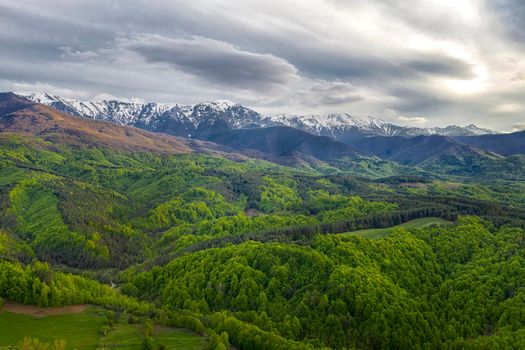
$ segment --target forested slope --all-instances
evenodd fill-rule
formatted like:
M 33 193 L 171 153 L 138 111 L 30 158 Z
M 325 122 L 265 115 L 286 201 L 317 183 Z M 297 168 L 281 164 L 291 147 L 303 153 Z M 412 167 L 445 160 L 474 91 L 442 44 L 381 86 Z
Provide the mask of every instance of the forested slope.
M 523 186 L 517 177 L 502 177 L 496 181 L 439 173 L 396 174 L 396 168 L 372 167 L 358 159 L 342 159 L 340 165 L 368 169 L 360 176 L 340 170 L 302 166 L 287 167 L 209 148 L 207 144 L 183 143 L 167 137 L 141 143 L 149 134 L 111 125 L 112 135 L 121 135 L 125 146 L 95 141 L 105 133 L 90 129 L 81 136 L 69 135 L 59 117 L 23 105 L 30 110 L 0 133 L 0 297 L 11 302 L 48 306 L 87 303 L 101 305 L 132 322 L 161 324 L 187 328 L 209 337 L 210 348 L 223 349 L 231 345 L 241 349 L 363 348 L 367 349 L 518 348 L 524 347 L 524 240 L 525 216 Z M 453 226 L 395 229 L 389 236 L 375 240 L 338 234 L 362 229 L 387 228 L 425 217 L 436 217 L 455 222 Z M 12 117 L 11 105 L 3 105 Z M 91 128 L 99 122 L 81 124 Z
M 388 237 L 373 241 L 357 237 L 343 241 L 336 235 L 318 236 L 311 248 L 291 244 L 246 242 L 240 245 L 202 251 L 179 258 L 162 268 L 156 268 L 137 275 L 132 269 L 125 276 L 129 282 L 122 288 L 125 293 L 177 309 L 185 309 L 204 315 L 219 330 L 228 332 L 233 343 L 245 348 L 272 348 L 271 338 L 248 338 L 243 327 L 232 326 L 228 317 L 235 317 L 269 332 L 316 346 L 339 348 L 494 348 L 525 347 L 524 327 L 525 291 L 522 280 L 525 273 L 524 230 L 508 228 L 495 229 L 492 225 L 473 218 L 461 218 L 455 226 L 424 229 L 398 229 Z

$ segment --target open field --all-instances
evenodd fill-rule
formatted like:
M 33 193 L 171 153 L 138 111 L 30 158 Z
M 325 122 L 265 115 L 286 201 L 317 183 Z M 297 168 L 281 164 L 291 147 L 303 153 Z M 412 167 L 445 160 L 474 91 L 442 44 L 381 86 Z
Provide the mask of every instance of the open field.
M 89 307 L 80 313 L 56 314 L 41 315 L 37 317 L 27 314 L 31 307 L 25 306 L 20 307 L 24 309 L 22 313 L 15 313 L 2 310 L 0 314 L 0 347 L 16 345 L 20 341 L 26 336 L 38 339 L 43 342 L 51 342 L 56 339 L 62 339 L 67 340 L 67 349 L 95 349 L 100 337 L 98 332 L 100 328 L 104 323 L 104 317 L 100 310 L 94 307 Z M 35 312 L 38 312 L 40 308 L 35 307 Z
M 95 349 L 101 340 L 107 346 L 130 350 L 142 348 L 142 343 L 144 339 L 142 325 L 122 323 L 117 323 L 110 331 L 107 336 L 101 339 L 100 328 L 105 322 L 103 310 L 97 307 L 81 305 L 56 308 L 42 308 L 24 305 L 8 303 L 5 307 L 0 310 L 0 348 L 15 345 L 25 337 L 37 338 L 42 342 L 51 342 L 57 339 L 64 339 L 67 343 L 67 349 Z M 154 330 L 153 338 L 155 344 L 163 344 L 166 349 L 184 349 L 195 350 L 204 349 L 207 343 L 206 339 L 187 330 L 156 326 Z
M 412 220 L 403 224 L 397 226 L 386 228 L 361 230 L 350 232 L 340 234 L 345 237 L 354 236 L 359 236 L 370 239 L 376 239 L 384 237 L 390 234 L 394 229 L 398 227 L 411 228 L 422 228 L 434 225 L 449 225 L 453 223 L 442 218 L 432 217 L 423 218 Z

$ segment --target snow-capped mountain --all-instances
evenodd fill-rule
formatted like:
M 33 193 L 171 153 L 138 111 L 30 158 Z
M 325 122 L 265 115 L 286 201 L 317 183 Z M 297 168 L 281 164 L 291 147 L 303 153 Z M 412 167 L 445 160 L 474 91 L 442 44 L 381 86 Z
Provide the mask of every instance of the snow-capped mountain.
M 307 130 L 314 133 L 325 135 L 334 133 L 337 130 L 344 130 L 352 128 L 358 129 L 364 132 L 368 132 L 372 134 L 380 133 L 381 134 L 387 133 L 389 131 L 382 128 L 389 123 L 382 120 L 370 117 L 363 118 L 354 116 L 347 114 L 310 115 L 301 116 L 299 115 L 289 115 L 281 114 L 279 115 L 269 117 L 269 119 L 275 123 L 288 126 Z
M 254 128 L 276 126 L 287 126 L 307 131 L 316 135 L 331 136 L 343 142 L 357 137 L 378 136 L 416 136 L 420 135 L 471 136 L 497 133 L 491 130 L 479 128 L 474 125 L 463 127 L 453 125 L 442 128 L 426 128 L 399 126 L 380 119 L 369 117 L 358 117 L 346 113 L 322 115 L 289 115 L 283 114 L 272 116 L 265 116 L 253 110 L 229 101 L 220 101 L 186 105 L 171 103 L 144 103 L 110 100 L 85 102 L 73 99 L 65 98 L 44 93 L 20 94 L 34 102 L 44 104 L 79 117 L 109 121 L 122 125 L 133 126 L 156 132 L 162 132 L 178 136 L 191 137 L 198 137 L 209 132 L 221 126 L 236 129 Z
M 65 98 L 44 93 L 23 94 L 31 101 L 44 104 L 79 117 L 113 122 L 122 125 L 133 126 L 156 132 L 163 132 L 179 136 L 191 137 L 200 127 L 208 126 L 219 119 L 226 121 L 230 127 L 235 128 L 259 127 L 263 125 L 261 115 L 254 111 L 235 103 L 228 101 L 220 101 L 187 105 L 172 103 L 142 103 L 111 100 L 85 102 L 73 99 Z
M 425 135 L 440 135 L 453 137 L 458 136 L 474 136 L 486 134 L 497 134 L 494 130 L 480 128 L 472 124 L 465 127 L 455 125 L 444 127 L 425 128 L 401 126 L 393 124 L 387 121 L 371 117 L 358 117 L 345 113 L 340 114 L 316 115 L 287 115 L 283 114 L 270 117 L 268 118 L 276 123 L 288 126 L 302 129 L 322 135 L 331 136 L 338 138 L 355 134 L 366 136 L 403 136 L 407 137 Z

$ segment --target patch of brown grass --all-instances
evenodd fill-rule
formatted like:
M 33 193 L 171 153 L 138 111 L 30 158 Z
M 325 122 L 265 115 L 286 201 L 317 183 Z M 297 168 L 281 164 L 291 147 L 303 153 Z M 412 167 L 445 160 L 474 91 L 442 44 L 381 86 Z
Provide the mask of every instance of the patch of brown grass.
M 4 307 L 0 309 L 0 312 L 11 312 L 11 313 L 28 315 L 36 317 L 42 317 L 50 315 L 75 314 L 83 312 L 88 306 L 84 304 L 80 305 L 74 305 L 59 307 L 53 307 L 45 308 L 36 306 L 19 304 L 15 303 L 6 303 Z

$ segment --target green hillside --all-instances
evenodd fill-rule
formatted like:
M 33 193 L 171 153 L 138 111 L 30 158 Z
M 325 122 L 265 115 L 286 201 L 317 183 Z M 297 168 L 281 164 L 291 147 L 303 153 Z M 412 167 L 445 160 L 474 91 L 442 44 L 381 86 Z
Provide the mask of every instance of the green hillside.
M 279 166 L 265 161 L 193 152 L 178 155 L 52 143 L 46 140 L 5 133 L 0 135 L 0 297 L 8 302 L 46 307 L 86 304 L 97 305 L 79 314 L 48 316 L 42 318 L 10 313 L 0 313 L 0 323 L 15 330 L 0 338 L 7 346 L 19 343 L 26 336 L 47 343 L 64 338 L 71 347 L 92 348 L 103 345 L 135 349 L 149 348 L 273 349 L 354 348 L 377 349 L 505 348 L 507 344 L 523 345 L 523 280 L 524 232 L 525 217 L 517 182 L 474 182 L 460 177 L 448 178 L 412 176 L 360 177 L 342 172 L 328 174 L 309 168 Z M 72 337 L 72 331 L 84 328 L 82 336 Z

